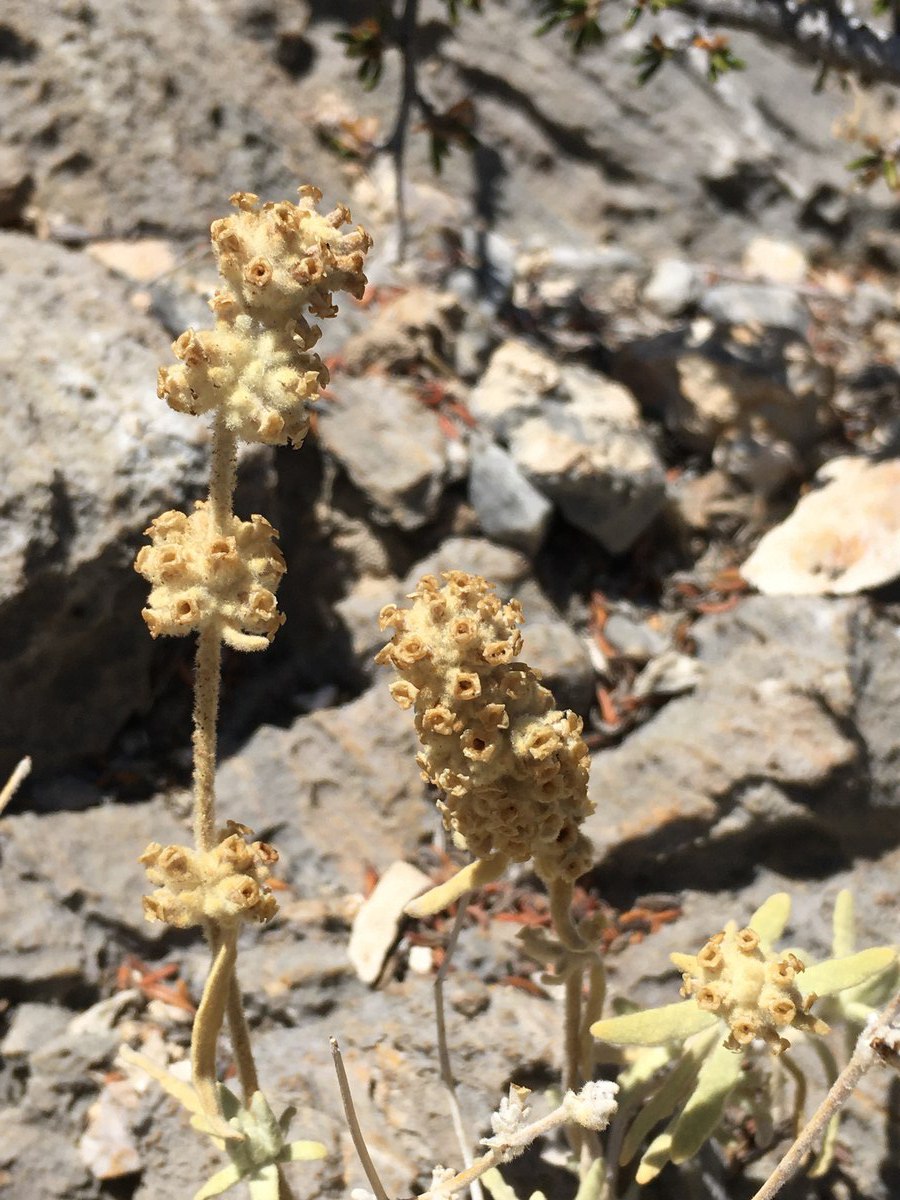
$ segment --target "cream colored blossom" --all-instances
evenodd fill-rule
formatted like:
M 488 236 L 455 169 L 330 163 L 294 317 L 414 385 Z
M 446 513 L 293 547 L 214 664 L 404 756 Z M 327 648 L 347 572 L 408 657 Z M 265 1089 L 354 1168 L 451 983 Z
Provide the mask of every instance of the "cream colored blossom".
M 159 369 L 158 393 L 174 410 L 198 415 L 213 410 L 220 414 L 226 428 L 246 442 L 301 445 L 309 427 L 309 405 L 328 382 L 328 371 L 313 348 L 322 334 L 318 325 L 308 322 L 305 313 L 324 319 L 337 313 L 332 293 L 344 290 L 359 299 L 365 288 L 364 260 L 372 240 L 361 227 L 345 233 L 340 230 L 351 218 L 343 204 L 324 216 L 314 208 L 322 194 L 315 188 L 303 187 L 299 206 L 286 202 L 260 204 L 252 193 L 236 193 L 231 199 L 238 212 L 213 222 L 210 236 L 225 285 L 209 302 L 217 319 L 213 330 L 196 332 L 190 328 L 172 344 L 180 364 Z
M 160 514 L 145 532 L 153 541 L 138 552 L 134 568 L 154 585 L 142 614 L 152 635 L 182 636 L 213 623 L 219 626 L 224 640 L 240 649 L 257 649 L 268 645 L 284 618 L 278 610 L 274 592 L 285 570 L 283 557 L 274 542 L 277 532 L 259 514 L 246 521 L 230 516 L 224 534 L 214 527 L 208 502 L 198 502 L 191 516 L 176 510 Z
M 417 732 L 423 748 L 418 758 L 424 777 L 440 789 L 439 809 L 456 842 L 481 859 L 496 855 L 515 862 L 533 858 L 543 879 L 572 881 L 592 866 L 592 847 L 578 827 L 592 809 L 587 796 L 588 750 L 581 736 L 582 722 L 576 714 L 555 709 L 552 694 L 540 684 L 538 673 L 516 659 L 523 645 L 518 628 L 524 617 L 516 600 L 502 605 L 490 584 L 480 577 L 454 571 L 445 573 L 443 586 L 433 575 L 424 577 L 411 597 L 413 604 L 408 610 L 390 604 L 381 612 L 381 628 L 393 627 L 394 635 L 375 660 L 395 667 L 401 677 L 390 689 L 400 707 L 414 707 Z
M 142 899 L 147 920 L 160 920 L 179 928 L 211 922 L 227 926 L 248 920 L 267 921 L 277 910 L 277 902 L 266 884 L 270 874 L 269 867 L 279 858 L 273 847 L 263 842 L 246 843 L 251 830 L 230 821 L 223 837 L 210 851 L 202 852 L 185 846 L 151 843 L 139 860 L 144 864 L 150 882 L 158 885 L 156 891 Z

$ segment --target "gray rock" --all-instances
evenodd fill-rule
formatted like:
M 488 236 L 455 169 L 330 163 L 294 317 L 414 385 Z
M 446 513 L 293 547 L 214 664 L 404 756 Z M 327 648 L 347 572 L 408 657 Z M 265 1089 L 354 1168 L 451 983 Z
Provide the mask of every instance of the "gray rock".
M 375 366 L 382 370 L 408 373 L 410 369 L 424 363 L 432 367 L 439 362 L 451 364 L 456 335 L 463 322 L 463 311 L 456 297 L 450 293 L 414 287 L 376 309 L 362 329 L 346 341 L 341 350 L 341 368 L 353 374 L 359 374 Z
M 0 869 L 0 980 L 7 986 L 41 987 L 43 996 L 64 995 L 74 991 L 84 978 L 85 935 L 81 921 L 70 911 L 60 908 L 57 897 L 45 883 L 20 876 L 6 851 Z
M 859 682 L 855 718 L 859 732 L 865 743 L 868 759 L 870 801 L 874 806 L 900 810 L 900 783 L 896 766 L 900 758 L 900 729 L 895 718 L 900 702 L 900 664 L 897 651 L 900 632 L 897 608 L 892 606 L 884 611 L 865 609 L 857 626 L 857 638 L 855 646 L 855 675 Z
M 483 376 L 470 393 L 468 404 L 473 415 L 486 429 L 502 440 L 508 440 L 516 429 L 523 421 L 540 413 L 543 398 L 556 394 L 562 383 L 562 374 L 555 361 L 523 340 L 513 339 L 502 344 L 494 353 Z
M 831 208 L 844 191 L 844 157 L 830 130 L 843 105 L 840 95 L 809 98 L 815 73 L 764 47 L 754 56 L 753 71 L 731 81 L 728 105 L 686 72 L 661 73 L 652 92 L 635 92 L 631 53 L 612 46 L 561 64 L 559 38 L 519 38 L 533 14 L 525 0 L 515 0 L 492 11 L 465 14 L 451 37 L 436 38 L 433 102 L 442 105 L 463 94 L 476 93 L 479 107 L 478 206 L 492 233 L 513 241 L 565 241 L 590 250 L 605 239 L 659 254 L 688 243 L 700 257 L 730 257 L 751 231 L 792 232 L 799 207 L 815 222 L 838 220 Z M 4 14 L 15 50 L 3 59 L 4 138 L 27 148 L 39 208 L 83 225 L 91 235 L 120 236 L 145 228 L 195 233 L 210 221 L 236 186 L 250 186 L 269 199 L 292 194 L 298 168 L 324 185 L 330 198 L 346 190 L 346 161 L 318 140 L 342 123 L 373 115 L 388 130 L 394 115 L 392 87 L 365 92 L 334 33 L 340 18 L 336 11 L 308 22 L 291 7 L 237 4 L 185 26 L 176 0 L 162 0 L 133 18 L 109 1 L 37 10 L 30 0 L 8 0 Z M 411 138 L 409 167 L 412 216 L 431 228 L 441 220 L 443 196 L 432 180 L 426 138 Z M 461 170 L 446 172 L 440 183 L 453 197 L 470 199 L 471 175 Z M 358 203 L 373 208 L 371 172 L 357 182 Z M 842 201 L 844 219 L 873 206 L 867 196 Z M 423 11 L 423 22 L 446 21 L 446 11 L 435 3 Z
M 553 506 L 524 476 L 508 453 L 494 443 L 476 442 L 472 449 L 469 479 L 469 500 L 476 512 L 483 532 L 492 540 L 519 548 L 531 555 L 536 553 L 543 541 L 552 516 Z
M 0 1109 L 0 1168 L 4 1191 L 9 1200 L 77 1200 L 93 1194 L 86 1190 L 90 1181 L 89 1173 L 79 1157 L 70 1131 L 60 1127 L 59 1114 L 53 1123 L 37 1122 L 34 1113 L 24 1113 L 14 1108 Z
M 546 401 L 539 415 L 528 419 L 512 432 L 510 450 L 517 465 L 536 487 L 553 500 L 570 522 L 596 538 L 612 554 L 627 550 L 660 512 L 665 500 L 665 474 L 661 461 L 640 422 L 636 403 L 624 388 L 580 368 L 566 368 L 565 379 L 570 402 Z
M 644 663 L 662 653 L 669 643 L 667 638 L 658 630 L 653 628 L 644 620 L 636 619 L 622 611 L 613 611 L 603 628 L 603 635 L 616 649 L 620 655 L 639 663 Z
M 146 588 L 129 565 L 151 517 L 201 492 L 205 469 L 202 424 L 172 412 L 154 395 L 157 364 L 169 356 L 159 328 L 130 307 L 126 286 L 90 259 L 9 231 L 0 235 L 0 317 L 5 331 L 0 353 L 0 385 L 7 400 L 0 408 L 0 437 L 6 462 L 0 476 L 0 603 L 8 649 L 0 666 L 0 693 L 9 699 L 0 737 L 0 775 L 5 776 L 24 751 L 32 755 L 37 776 L 58 768 L 76 756 L 102 753 L 128 718 L 149 703 L 152 644 L 139 619 Z M 86 703 L 85 681 L 90 679 L 90 704 Z
M 0 227 L 5 228 L 20 226 L 23 222 L 26 208 L 34 187 L 34 179 L 27 166 L 26 160 L 20 148 L 0 145 Z
M 643 293 L 644 300 L 662 315 L 672 317 L 680 315 L 691 305 L 697 301 L 701 293 L 701 283 L 698 270 L 693 264 L 681 259 L 664 259 L 656 265 Z
M 383 680 L 350 704 L 299 718 L 288 730 L 264 726 L 221 768 L 218 782 L 219 812 L 251 826 L 259 836 L 273 842 L 281 855 L 279 874 L 303 895 L 318 895 L 326 886 L 359 889 L 364 864 L 369 861 L 381 870 L 397 857 L 410 854 L 429 825 L 431 814 L 415 757 L 418 746 L 411 715 L 398 709 L 387 692 L 388 672 Z
M 596 756 L 589 785 L 599 807 L 587 824 L 604 857 L 648 861 L 685 853 L 702 835 L 707 850 L 737 838 L 737 845 L 774 829 L 803 828 L 811 855 L 829 844 L 848 854 L 883 844 L 889 836 L 883 811 L 864 801 L 865 759 L 849 724 L 855 698 L 851 674 L 854 618 L 859 607 L 853 603 L 754 597 L 730 613 L 701 620 L 695 628 L 700 659 L 707 669 L 694 694 L 670 703 L 621 746 Z M 730 855 L 718 850 L 715 868 L 727 870 Z
M 37 910 L 24 928 L 44 920 L 49 931 L 55 924 L 48 916 L 48 908 L 55 905 L 61 916 L 77 909 L 81 922 L 97 921 L 106 931 L 117 928 L 152 942 L 166 935 L 166 926 L 144 920 L 140 900 L 148 885 L 138 858 L 151 840 L 164 843 L 189 841 L 189 831 L 178 823 L 160 800 L 145 803 L 99 806 L 83 812 L 62 812 L 45 815 L 25 813 L 5 819 L 6 848 L 1 869 L 8 882 L 0 891 L 0 913 L 3 913 L 3 896 L 40 887 L 47 898 L 42 911 Z M 13 913 L 0 917 L 0 946 L 11 946 L 24 930 L 7 928 L 14 919 Z M 99 966 L 85 956 L 78 966 L 93 983 L 99 979 Z M 34 906 L 38 895 L 32 894 L 30 903 Z M 48 950 L 56 939 L 48 936 Z
M 404 591 L 410 591 L 424 574 L 441 575 L 444 571 L 457 570 L 480 576 L 497 585 L 498 593 L 507 598 L 515 593 L 518 587 L 531 571 L 529 561 L 522 553 L 511 548 L 497 545 L 486 539 L 471 537 L 453 537 L 444 541 L 438 550 L 418 562 L 410 571 L 403 582 Z
M 543 684 L 552 691 L 558 708 L 571 709 L 583 715 L 587 714 L 594 699 L 594 669 L 585 643 L 559 615 L 545 601 L 544 606 L 536 606 L 526 594 L 522 599 L 525 607 L 526 621 L 522 628 L 524 647 L 520 657 L 541 674 Z
M 809 312 L 795 288 L 767 284 L 723 283 L 707 289 L 700 298 L 700 308 L 713 320 L 721 324 L 739 325 L 758 324 L 764 327 L 791 330 L 802 337 L 810 322 Z
M 27 1002 L 20 1005 L 14 1010 L 6 1033 L 0 1044 L 0 1052 L 6 1059 L 27 1057 L 62 1033 L 71 1019 L 71 1013 L 62 1007 L 45 1003 Z
M 755 435 L 787 441 L 801 454 L 808 454 L 834 421 L 829 406 L 834 384 L 832 370 L 818 363 L 807 343 L 788 331 L 761 329 L 746 337 L 737 337 L 722 329 L 715 329 L 707 319 L 699 319 L 689 328 L 627 341 L 614 355 L 611 372 L 627 385 L 647 412 L 659 417 L 684 446 L 709 452 L 724 432 L 753 430 Z
M 436 419 L 408 388 L 381 380 L 344 378 L 335 388 L 336 399 L 322 411 L 318 425 L 320 443 L 346 471 L 350 479 L 372 503 L 372 518 L 380 524 L 394 524 L 405 530 L 418 529 L 434 516 L 443 490 L 448 465 L 444 438 Z

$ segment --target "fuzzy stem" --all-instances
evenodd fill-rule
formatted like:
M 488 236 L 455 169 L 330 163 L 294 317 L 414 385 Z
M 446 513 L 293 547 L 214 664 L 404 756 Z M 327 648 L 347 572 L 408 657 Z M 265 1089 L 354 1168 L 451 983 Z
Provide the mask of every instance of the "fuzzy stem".
M 563 1080 L 564 1090 L 578 1091 L 581 1083 L 581 1025 L 583 978 L 584 972 L 582 967 L 574 967 L 567 976 L 565 984 L 565 1068 Z
M 605 967 L 600 960 L 590 965 L 588 976 L 588 993 L 583 1012 L 581 1035 L 581 1063 L 585 1078 L 590 1080 L 593 1076 L 596 1054 L 596 1041 L 590 1033 L 591 1026 L 601 1018 L 605 1001 L 606 989 Z
M 214 624 L 201 629 L 197 639 L 192 742 L 193 746 L 194 835 L 197 849 L 204 852 L 212 849 L 215 843 L 216 816 L 215 809 L 215 773 L 221 661 L 221 641 L 218 627 Z
M 853 1054 L 824 1099 L 766 1183 L 754 1195 L 751 1200 L 771 1200 L 796 1173 L 826 1128 L 832 1117 L 851 1095 L 862 1077 L 879 1059 L 872 1039 L 878 1037 L 878 1029 L 892 1026 L 900 1013 L 900 994 L 899 992 L 877 1018 L 874 1027 L 869 1027 L 860 1035 Z
M 204 1111 L 213 1116 L 220 1115 L 217 1087 L 216 1064 L 216 1051 L 218 1038 L 231 989 L 231 981 L 236 954 L 236 932 L 232 930 L 221 930 L 221 937 L 193 1024 L 191 1048 L 192 1082 Z
M 217 531 L 221 533 L 227 532 L 233 513 L 233 500 L 236 483 L 237 446 L 236 437 L 226 426 L 221 411 L 216 413 L 213 425 L 213 432 L 209 494 L 209 499 L 212 522 Z
M 227 1008 L 227 1014 L 232 1047 L 245 1105 L 249 1106 L 250 1100 L 255 1092 L 260 1091 L 257 1071 L 252 1051 L 249 1030 L 243 1006 L 241 991 L 236 969 L 232 969 Z
M 465 918 L 470 892 L 466 892 L 460 897 L 454 922 L 445 947 L 444 957 L 435 978 L 434 992 L 439 1062 L 441 1078 L 447 1091 L 451 1118 L 465 1168 L 470 1167 L 473 1161 L 456 1092 L 456 1084 L 451 1065 L 446 1029 L 443 988 L 450 964 Z M 470 1188 L 472 1200 L 483 1200 L 482 1188 L 477 1181 L 473 1181 Z
M 557 879 L 548 883 L 551 917 L 556 934 L 562 944 L 570 950 L 583 951 L 587 949 L 587 944 L 572 921 L 571 910 L 573 891 L 573 884 Z

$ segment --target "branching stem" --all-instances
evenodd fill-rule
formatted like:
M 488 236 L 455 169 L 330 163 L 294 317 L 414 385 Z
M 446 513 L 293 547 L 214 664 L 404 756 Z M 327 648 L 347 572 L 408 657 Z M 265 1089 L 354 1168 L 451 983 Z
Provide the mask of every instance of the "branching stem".
M 876 1020 L 874 1027 L 869 1027 L 860 1035 L 853 1054 L 824 1099 L 772 1175 L 754 1195 L 751 1200 L 771 1200 L 797 1172 L 824 1132 L 832 1117 L 851 1095 L 862 1077 L 879 1059 L 873 1043 L 873 1036 L 877 1038 L 878 1029 L 893 1026 L 900 1012 L 900 993 L 898 993 Z
M 472 1165 L 473 1160 L 456 1091 L 456 1084 L 451 1065 L 446 1027 L 443 988 L 454 952 L 464 923 L 467 906 L 471 893 L 466 891 L 460 898 L 451 931 L 445 947 L 444 957 L 436 976 L 434 986 L 435 1009 L 439 1060 L 441 1079 L 447 1091 L 451 1117 L 464 1165 L 468 1168 Z M 480 1184 L 475 1180 L 470 1187 L 471 1200 L 484 1200 Z

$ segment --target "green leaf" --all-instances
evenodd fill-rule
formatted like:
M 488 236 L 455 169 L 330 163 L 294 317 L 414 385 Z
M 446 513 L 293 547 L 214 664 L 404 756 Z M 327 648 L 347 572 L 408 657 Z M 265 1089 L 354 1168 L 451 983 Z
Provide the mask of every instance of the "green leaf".
M 637 1170 L 635 1178 L 638 1186 L 644 1186 L 652 1181 L 670 1160 L 672 1140 L 671 1135 L 667 1132 L 658 1136 L 650 1145 L 642 1158 Z
M 241 1172 L 236 1166 L 230 1165 L 218 1172 L 208 1180 L 200 1190 L 194 1195 L 193 1200 L 209 1200 L 213 1197 L 219 1196 L 241 1180 Z
M 719 1044 L 702 1065 L 695 1088 L 671 1130 L 671 1160 L 676 1163 L 684 1162 L 695 1154 L 720 1122 L 725 1103 L 738 1082 L 742 1071 L 744 1056 L 726 1048 L 724 1044 Z
M 689 999 L 681 1002 L 657 1008 L 605 1019 L 594 1023 L 590 1029 L 591 1035 L 602 1041 L 617 1045 L 655 1046 L 674 1040 L 683 1040 L 716 1024 L 719 1020 L 715 1015 L 700 1009 L 694 1000 Z
M 837 958 L 846 957 L 853 952 L 855 945 L 855 922 L 854 901 L 852 893 L 849 889 L 842 889 L 836 899 L 833 914 L 833 957 Z
M 827 1174 L 832 1164 L 836 1147 L 841 1113 L 837 1110 L 828 1122 L 820 1152 L 812 1166 L 808 1169 L 807 1173 L 810 1178 L 820 1178 Z
M 815 993 L 819 997 L 854 987 L 878 975 L 896 961 L 897 953 L 893 947 L 886 946 L 867 949 L 845 957 L 829 960 L 809 967 L 797 977 L 797 983 L 803 994 Z
M 632 1092 L 643 1092 L 655 1074 L 669 1063 L 678 1052 L 678 1047 L 665 1046 L 663 1047 L 649 1047 L 639 1052 L 634 1060 L 618 1076 L 620 1110 L 629 1100 Z
M 706 1037 L 696 1043 L 683 1057 L 641 1109 L 631 1126 L 623 1142 L 619 1158 L 620 1165 L 624 1165 L 632 1159 L 643 1141 L 657 1123 L 670 1116 L 685 1095 L 690 1090 L 696 1079 L 703 1059 L 712 1048 L 716 1039 L 720 1036 L 718 1030 L 710 1030 Z
M 253 1177 L 248 1179 L 250 1200 L 279 1200 L 280 1192 L 278 1173 L 278 1167 L 274 1164 L 267 1164 L 257 1169 Z
M 485 1172 L 480 1180 L 489 1193 L 493 1200 L 518 1200 L 517 1193 L 504 1179 L 498 1169 L 494 1167 Z
M 326 1147 L 317 1141 L 307 1140 L 300 1140 L 289 1144 L 282 1152 L 281 1156 L 284 1161 L 296 1162 L 317 1160 L 326 1156 L 327 1152 Z
M 581 1182 L 574 1200 L 599 1200 L 605 1181 L 605 1163 L 601 1157 L 593 1161 Z
M 748 927 L 758 934 L 761 940 L 769 946 L 780 939 L 783 934 L 789 918 L 791 909 L 791 896 L 784 891 L 770 896 L 753 914 L 748 922 Z

